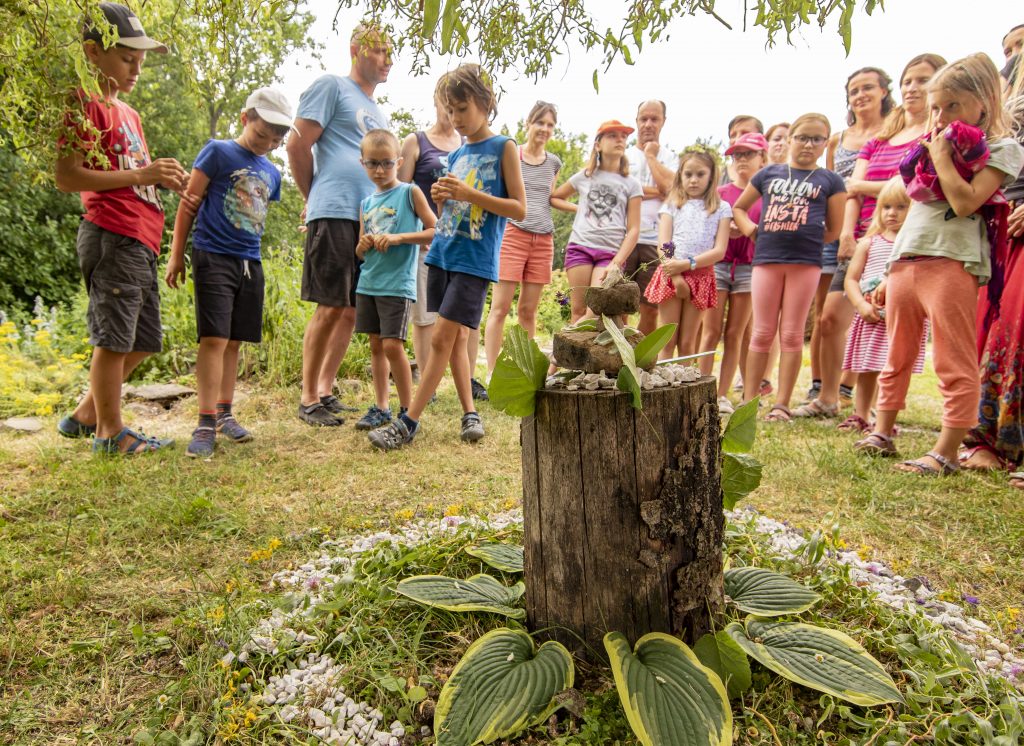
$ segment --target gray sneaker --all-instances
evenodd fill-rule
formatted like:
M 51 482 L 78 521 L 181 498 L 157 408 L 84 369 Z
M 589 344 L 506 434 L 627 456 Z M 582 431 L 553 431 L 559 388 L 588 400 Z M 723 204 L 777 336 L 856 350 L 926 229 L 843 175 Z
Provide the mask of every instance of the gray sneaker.
M 253 440 L 252 434 L 238 422 L 233 415 L 227 414 L 218 417 L 216 423 L 217 432 L 223 435 L 235 443 L 245 443 Z
M 471 412 L 463 415 L 462 419 L 461 440 L 468 442 L 474 442 L 478 441 L 484 437 L 485 431 L 479 414 L 475 412 Z
M 192 434 L 191 440 L 186 449 L 186 455 L 195 458 L 208 458 L 213 455 L 215 448 L 216 429 L 210 427 L 200 426 L 195 429 Z
M 337 417 L 329 412 L 324 405 L 318 401 L 308 406 L 300 404 L 298 408 L 298 417 L 309 425 L 327 427 L 335 427 L 344 424 L 344 419 Z
M 356 430 L 372 430 L 385 425 L 392 420 L 392 414 L 390 410 L 383 410 L 375 405 L 372 405 L 364 415 L 355 425 Z
M 386 425 L 370 432 L 368 438 L 374 447 L 384 451 L 396 450 L 411 443 L 419 432 L 420 427 L 418 424 L 411 432 L 401 418 L 396 418 Z

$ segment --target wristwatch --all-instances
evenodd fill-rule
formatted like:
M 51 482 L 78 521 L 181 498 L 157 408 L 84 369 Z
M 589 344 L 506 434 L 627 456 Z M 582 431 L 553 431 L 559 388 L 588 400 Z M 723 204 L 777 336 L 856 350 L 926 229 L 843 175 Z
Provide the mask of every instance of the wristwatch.
M 695 258 L 693 257 L 689 257 L 690 266 L 690 270 L 688 271 L 694 271 L 697 267 L 697 262 Z

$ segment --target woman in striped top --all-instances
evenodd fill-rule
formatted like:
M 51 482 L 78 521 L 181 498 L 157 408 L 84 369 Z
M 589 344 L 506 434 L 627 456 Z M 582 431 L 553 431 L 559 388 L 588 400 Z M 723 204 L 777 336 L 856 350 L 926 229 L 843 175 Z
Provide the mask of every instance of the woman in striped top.
M 526 189 L 527 211 L 524 221 L 508 221 L 501 245 L 499 259 L 499 281 L 493 290 L 491 307 L 485 329 L 485 347 L 489 374 L 493 370 L 503 343 L 504 326 L 517 290 L 519 295 L 516 311 L 518 322 L 532 338 L 535 332 L 537 308 L 543 287 L 550 282 L 554 251 L 552 207 L 575 212 L 575 206 L 563 200 L 553 200 L 551 194 L 562 164 L 558 156 L 546 150 L 546 144 L 553 134 L 558 119 L 555 104 L 538 101 L 527 116 L 526 142 L 519 149 L 523 180 Z

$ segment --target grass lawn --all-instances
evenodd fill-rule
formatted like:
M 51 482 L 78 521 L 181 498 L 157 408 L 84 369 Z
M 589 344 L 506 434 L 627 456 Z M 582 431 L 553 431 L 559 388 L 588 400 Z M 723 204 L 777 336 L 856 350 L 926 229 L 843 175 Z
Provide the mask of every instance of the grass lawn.
M 320 537 L 450 513 L 489 513 L 520 504 L 518 421 L 481 406 L 489 436 L 474 447 L 458 441 L 459 410 L 450 386 L 424 418 L 424 432 L 414 447 L 394 454 L 376 454 L 350 424 L 337 430 L 313 430 L 296 420 L 294 391 L 254 389 L 236 408 L 242 421 L 256 433 L 257 441 L 243 446 L 222 445 L 211 462 L 186 459 L 183 448 L 195 421 L 195 402 L 187 400 L 168 412 L 137 411 L 129 420 L 150 432 L 178 437 L 178 446 L 164 454 L 129 461 L 93 459 L 86 443 L 61 440 L 51 426 L 36 436 L 0 435 L 0 743 L 128 743 L 141 726 L 168 718 L 156 695 L 184 677 L 190 682 L 182 696 L 182 713 L 206 709 L 217 694 L 206 678 L 182 666 L 211 644 L 209 615 L 239 587 L 256 593 L 274 571 L 312 555 Z M 763 426 L 754 453 L 765 463 L 764 482 L 747 504 L 808 529 L 839 527 L 845 542 L 909 575 L 925 575 L 953 601 L 965 594 L 981 600 L 976 615 L 999 625 L 1008 619 L 1007 609 L 1024 607 L 1024 499 L 999 475 L 963 474 L 943 481 L 893 473 L 890 462 L 861 458 L 850 447 L 854 438 L 821 421 Z M 932 375 L 918 376 L 898 444 L 908 458 L 928 451 L 937 426 L 939 405 Z M 369 388 L 349 401 L 368 403 Z

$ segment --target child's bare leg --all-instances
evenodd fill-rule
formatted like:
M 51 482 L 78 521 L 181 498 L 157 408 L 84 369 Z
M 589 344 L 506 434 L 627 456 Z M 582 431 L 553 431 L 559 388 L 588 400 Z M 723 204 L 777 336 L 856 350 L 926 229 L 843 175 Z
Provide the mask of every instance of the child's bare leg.
M 703 310 L 697 308 L 692 302 L 683 302 L 680 326 L 679 348 L 682 355 L 691 355 L 697 353 L 698 340 L 702 325 L 702 319 L 705 314 Z
M 124 427 L 121 415 L 121 388 L 126 354 L 97 347 L 94 349 L 90 372 L 90 388 L 97 417 L 96 426 L 96 436 L 102 438 L 110 438 L 118 435 Z
M 384 354 L 390 367 L 391 374 L 394 379 L 400 406 L 407 409 L 410 404 L 412 397 L 412 378 L 411 367 L 405 349 L 403 341 L 397 338 L 385 338 L 380 340 Z M 385 403 L 387 403 L 387 395 L 385 395 Z
M 474 366 L 470 365 L 466 350 L 469 345 L 470 338 L 474 335 L 479 336 L 479 330 L 471 329 L 460 325 L 457 337 L 450 361 L 453 379 L 463 412 L 467 413 L 475 411 L 472 394 L 471 379 Z
M 417 388 L 408 412 L 408 417 L 414 421 L 419 419 L 437 388 L 447 368 L 458 339 L 459 330 L 465 328 L 456 322 L 442 317 L 438 317 L 432 334 L 430 355 L 426 366 L 421 372 L 420 384 Z M 464 347 L 462 347 L 462 360 L 468 365 Z
M 201 337 L 199 344 L 196 365 L 197 394 L 199 411 L 200 415 L 206 414 L 215 415 L 217 402 L 224 374 L 224 359 L 228 340 L 221 337 Z
M 724 334 L 723 352 L 719 374 L 718 389 L 719 396 L 728 396 L 741 356 L 743 340 L 747 331 L 750 327 L 751 311 L 751 294 L 747 293 L 729 294 L 729 307 Z M 712 348 L 705 344 L 702 351 Z
M 371 372 L 374 390 L 376 406 L 383 410 L 389 409 L 389 392 L 390 388 L 389 379 L 389 361 L 385 354 L 383 341 L 378 334 L 369 334 L 371 357 Z
M 677 347 L 680 330 L 678 325 L 680 321 L 682 302 L 678 298 L 673 297 L 664 299 L 658 306 L 659 320 L 659 325 L 672 324 L 676 324 L 677 326 L 671 337 L 662 349 L 658 357 L 663 360 L 668 359 L 675 356 L 675 351 Z
M 570 287 L 571 323 L 574 323 L 589 313 L 585 303 L 586 288 L 590 285 L 593 272 L 593 265 L 577 265 L 566 270 L 567 276 Z
M 217 401 L 228 403 L 233 401 L 238 371 L 238 363 L 240 348 L 240 342 L 236 340 L 228 340 L 223 353 L 223 361 L 220 387 Z
M 91 384 L 89 389 L 80 401 L 71 416 L 80 423 L 87 425 L 95 425 L 97 421 L 97 414 Z M 127 380 L 133 370 L 152 353 L 146 352 L 129 352 L 124 358 L 122 382 Z
M 857 375 L 858 384 L 855 389 L 854 400 L 854 404 L 855 414 L 860 417 L 866 422 L 870 421 L 871 408 L 874 401 L 877 390 L 877 384 L 879 372 L 864 372 Z
M 505 324 L 511 309 L 518 283 L 511 281 L 501 281 L 493 286 L 492 300 L 485 331 L 485 345 L 488 373 L 492 372 L 502 348 Z M 532 338 L 532 330 L 527 329 L 528 332 Z
M 759 352 L 749 349 L 747 353 L 747 366 L 743 373 L 744 388 L 743 391 L 743 399 L 744 403 L 754 399 L 759 393 L 759 383 L 763 378 L 768 362 L 769 353 L 765 352 Z
M 701 351 L 716 349 L 721 338 L 726 311 L 726 307 L 729 301 L 729 294 L 725 291 L 717 291 L 717 305 L 713 308 L 708 309 L 704 315 L 700 346 Z M 710 355 L 698 359 L 698 366 L 702 375 L 711 375 L 713 371 L 714 357 Z

